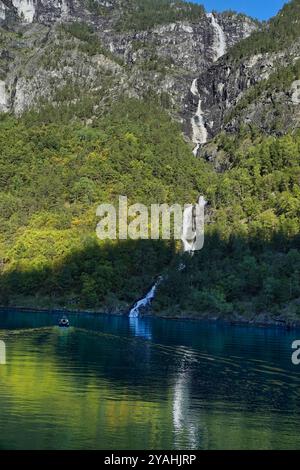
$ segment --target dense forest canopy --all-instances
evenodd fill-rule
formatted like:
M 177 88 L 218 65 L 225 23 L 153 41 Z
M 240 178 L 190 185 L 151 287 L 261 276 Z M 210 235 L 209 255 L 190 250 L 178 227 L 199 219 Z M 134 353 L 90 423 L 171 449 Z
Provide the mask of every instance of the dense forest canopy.
M 88 297 L 87 305 L 97 306 L 112 294 L 131 302 L 162 268 L 170 257 L 172 249 L 161 244 L 124 244 L 114 252 L 115 246 L 101 245 L 96 238 L 96 208 L 101 203 L 116 202 L 119 195 L 126 195 L 131 203 L 192 202 L 207 185 L 207 178 L 214 178 L 212 171 L 203 171 L 206 163 L 195 161 L 176 124 L 172 124 L 167 114 L 154 103 L 135 100 L 125 100 L 114 107 L 109 114 L 91 127 L 61 122 L 42 124 L 43 112 L 38 125 L 36 112 L 19 120 L 3 115 L 0 125 L 0 171 L 1 263 L 3 274 L 1 296 L 7 300 L 17 292 L 25 296 L 39 293 L 43 296 L 53 295 L 54 302 L 63 294 L 63 302 L 68 302 L 69 298 L 77 297 L 80 305 L 86 305 L 80 293 L 91 285 L 89 292 L 98 284 L 97 291 Z M 85 250 L 91 254 L 90 268 L 85 272 Z M 99 257 L 108 256 L 106 269 L 99 261 Z M 62 279 L 62 270 L 69 273 L 67 279 Z M 72 265 L 75 269 L 77 281 L 72 276 Z M 167 252 L 159 256 L 155 250 Z M 147 258 L 148 250 L 154 253 Z M 140 263 L 140 258 L 144 260 L 144 267 Z
M 237 310 L 254 314 L 269 308 L 276 312 L 288 304 L 292 315 L 299 311 L 296 302 L 300 295 L 299 273 L 300 161 L 300 134 L 289 135 L 279 138 L 265 137 L 254 130 L 245 129 L 237 136 L 220 135 L 216 142 L 229 163 L 228 170 L 217 174 L 210 164 L 201 159 L 196 160 L 181 135 L 180 129 L 155 102 L 125 100 L 91 127 L 78 124 L 50 123 L 37 125 L 34 118 L 18 119 L 3 116 L 0 125 L 1 149 L 0 153 L 1 259 L 2 278 L 1 287 L 1 303 L 24 304 L 35 301 L 40 305 L 66 305 L 78 308 L 126 308 L 150 286 L 156 276 L 167 270 L 167 281 L 161 286 L 154 307 L 173 314 L 177 311 L 210 311 L 227 314 Z M 182 274 L 174 268 L 179 261 L 178 246 L 170 242 L 100 242 L 94 234 L 97 221 L 95 210 L 99 203 L 110 201 L 115 202 L 118 195 L 128 195 L 130 202 L 154 203 L 194 202 L 200 192 L 208 201 L 209 221 L 204 249 L 187 262 L 188 269 Z
M 206 193 L 211 205 L 211 223 L 206 228 L 205 247 L 192 258 L 186 258 L 187 270 L 180 274 L 174 268 L 169 271 L 166 282 L 161 285 L 155 308 L 175 313 L 182 311 L 193 312 L 196 317 L 199 311 L 206 312 L 216 316 L 237 313 L 250 320 L 260 313 L 281 315 L 294 320 L 300 313 L 300 235 L 300 133 L 279 138 L 263 136 L 253 130 L 250 134 L 245 128 L 238 136 L 221 135 L 218 139 L 219 150 L 223 151 L 230 168 L 223 173 L 219 174 L 215 185 L 206 188 Z

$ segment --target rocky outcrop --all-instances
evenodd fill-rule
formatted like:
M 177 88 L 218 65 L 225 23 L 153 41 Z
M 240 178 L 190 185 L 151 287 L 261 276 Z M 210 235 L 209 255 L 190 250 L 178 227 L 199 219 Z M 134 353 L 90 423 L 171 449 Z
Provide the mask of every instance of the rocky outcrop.
M 76 88 L 95 98 L 95 109 L 101 112 L 108 100 L 114 100 L 123 95 L 138 97 L 157 95 L 174 119 L 181 120 L 186 137 L 193 142 L 195 155 L 201 146 L 218 134 L 220 130 L 235 132 L 243 125 L 249 123 L 268 133 L 285 132 L 299 124 L 299 99 L 297 78 L 285 89 L 269 89 L 267 82 L 277 70 L 294 64 L 300 55 L 300 47 L 297 41 L 289 49 L 271 53 L 249 55 L 240 61 L 230 54 L 231 48 L 260 28 L 259 23 L 243 15 L 232 13 L 203 13 L 197 19 L 175 21 L 136 31 L 122 30 L 117 25 L 130 3 L 123 0 L 0 0 L 0 25 L 4 26 L 0 52 L 0 112 L 12 111 L 18 114 L 47 100 L 56 103 L 65 87 Z M 90 53 L 82 37 L 74 37 L 66 32 L 62 26 L 73 22 L 89 24 L 100 49 Z M 266 83 L 265 91 L 261 89 L 258 96 L 250 91 L 260 83 Z
M 201 124 L 207 135 L 206 141 L 212 139 L 222 130 L 233 133 L 248 125 L 268 134 L 279 135 L 299 128 L 300 124 L 299 91 L 298 91 L 300 72 L 300 38 L 298 32 L 297 8 L 298 2 L 294 1 L 282 9 L 276 17 L 263 27 L 261 31 L 233 49 L 229 47 L 226 54 L 200 74 L 195 84 L 196 92 L 187 96 L 187 113 L 193 117 L 195 110 L 195 102 L 194 97 L 196 93 L 201 103 Z M 288 26 L 293 21 L 293 33 L 286 38 L 281 36 Z M 192 125 L 187 132 L 193 134 Z M 222 22 L 222 18 L 218 18 L 218 23 Z M 294 9 L 291 17 L 290 8 Z M 231 30 L 231 37 L 235 33 Z
M 291 49 L 274 53 L 254 55 L 239 62 L 230 59 L 230 57 L 225 57 L 202 74 L 196 82 L 202 102 L 203 117 L 209 138 L 215 137 L 222 129 L 235 133 L 243 124 L 251 124 L 268 133 L 277 132 L 275 123 L 279 109 L 282 118 L 280 122 L 281 134 L 299 123 L 298 81 L 294 81 L 287 90 L 271 89 L 268 85 L 276 71 L 290 66 L 298 60 L 300 55 L 300 43 L 295 43 Z M 257 95 L 253 92 L 253 98 L 249 93 L 258 84 L 264 82 L 266 90 L 261 89 Z M 193 103 L 190 99 L 190 112 L 193 113 Z
M 3 23 L 10 21 L 14 17 L 15 21 L 25 24 L 29 24 L 34 22 L 53 23 L 59 19 L 70 18 L 75 14 L 76 10 L 81 6 L 83 7 L 83 3 L 76 0 L 2 0 L 0 3 L 0 18 Z
M 83 0 L 0 0 L 0 24 L 19 33 L 17 37 L 7 37 L 0 53 L 3 59 L 0 63 L 1 89 L 0 110 L 5 111 L 12 110 L 18 114 L 48 99 L 56 102 L 58 91 L 71 84 L 97 96 L 95 105 L 100 109 L 107 98 L 116 99 L 125 93 L 131 96 L 141 97 L 152 93 L 160 97 L 173 116 L 183 122 L 185 129 L 189 129 L 191 120 L 187 97 L 193 80 L 209 68 L 219 56 L 258 27 L 257 23 L 249 18 L 235 14 L 203 15 L 198 21 L 178 21 L 153 27 L 143 31 L 119 31 L 116 25 L 127 3 L 121 0 L 90 2 Z M 82 41 L 68 35 L 59 25 L 75 21 L 89 23 L 99 43 L 99 54 L 91 54 L 85 52 Z M 198 97 L 192 96 L 192 114 L 196 114 L 199 102 Z

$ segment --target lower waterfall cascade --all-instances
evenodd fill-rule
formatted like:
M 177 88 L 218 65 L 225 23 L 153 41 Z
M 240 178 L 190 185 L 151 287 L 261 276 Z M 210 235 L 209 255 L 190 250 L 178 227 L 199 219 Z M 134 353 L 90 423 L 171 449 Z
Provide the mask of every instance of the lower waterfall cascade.
M 191 86 L 190 90 L 193 96 L 197 98 L 198 102 L 196 114 L 191 118 L 192 132 L 192 142 L 196 145 L 192 153 L 196 156 L 201 145 L 206 143 L 208 138 L 208 133 L 204 121 L 202 107 L 202 102 L 197 86 L 198 79 L 194 79 Z
M 160 279 L 155 283 L 151 289 L 144 298 L 136 302 L 136 303 L 129 313 L 129 317 L 132 318 L 138 318 L 140 314 L 140 310 L 146 308 L 150 306 L 153 299 L 154 299 L 156 291 L 158 286 L 162 280 L 162 278 L 158 278 Z
M 199 232 L 196 225 L 200 225 L 199 214 L 194 216 L 194 209 L 198 205 L 204 209 L 207 202 L 202 196 L 200 196 L 197 205 L 189 205 L 189 206 L 185 208 L 183 216 L 182 235 L 183 253 L 188 253 L 192 256 L 197 249 L 196 243 Z M 160 276 L 145 297 L 137 301 L 129 313 L 129 319 L 135 319 L 139 318 L 143 309 L 150 307 L 152 302 L 155 297 L 158 286 L 168 278 L 165 276 Z M 177 267 L 178 272 L 182 272 L 186 269 L 186 265 L 182 260 Z

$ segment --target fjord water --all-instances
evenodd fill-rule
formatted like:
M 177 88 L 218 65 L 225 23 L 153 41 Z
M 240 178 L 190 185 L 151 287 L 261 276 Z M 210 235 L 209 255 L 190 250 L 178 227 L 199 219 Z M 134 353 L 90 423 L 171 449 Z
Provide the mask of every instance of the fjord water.
M 0 365 L 0 449 L 267 449 L 300 449 L 300 368 L 291 364 L 291 342 L 297 338 L 297 333 L 274 328 L 250 328 L 211 323 L 86 315 L 70 315 L 72 327 L 66 330 L 57 328 L 58 314 L 1 311 L 0 316 L 0 339 L 6 343 L 6 365 Z

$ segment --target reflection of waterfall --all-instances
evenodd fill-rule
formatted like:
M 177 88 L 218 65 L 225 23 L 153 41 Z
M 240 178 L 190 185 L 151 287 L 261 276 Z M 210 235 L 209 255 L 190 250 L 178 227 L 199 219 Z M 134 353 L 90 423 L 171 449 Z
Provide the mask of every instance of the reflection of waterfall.
M 191 362 L 193 361 L 194 355 L 192 351 L 187 351 L 185 348 L 179 371 L 174 385 L 173 404 L 173 422 L 175 437 L 175 448 L 178 449 L 184 448 L 195 449 L 199 449 L 200 445 L 200 427 L 199 416 L 192 411 L 191 406 L 191 398 L 190 394 L 191 378 Z
M 197 428 L 191 421 L 189 414 L 189 403 L 190 399 L 189 394 L 189 376 L 188 372 L 181 372 L 179 375 L 174 387 L 173 410 L 173 421 L 175 436 L 175 448 L 181 448 L 183 439 L 188 441 L 188 445 L 189 449 L 198 449 Z
M 134 334 L 135 336 L 150 340 L 152 339 L 152 332 L 150 323 L 149 323 L 144 319 L 136 317 L 130 317 L 129 320 L 130 329 Z
M 201 100 L 197 85 L 197 79 L 194 79 L 191 86 L 190 90 L 194 98 L 198 98 L 198 102 L 196 114 L 192 117 L 191 121 L 192 129 L 192 141 L 196 146 L 193 151 L 194 155 L 197 156 L 198 151 L 201 145 L 207 142 L 208 135 L 207 130 L 205 126 L 203 115 L 202 106 L 202 100 Z
M 131 310 L 129 314 L 130 319 L 131 318 L 136 318 L 140 316 L 141 310 L 146 308 L 150 306 L 153 299 L 154 299 L 157 288 L 160 283 L 162 279 L 163 278 L 159 278 L 159 279 L 147 294 L 144 298 L 138 301 Z
M 226 37 L 224 32 L 213 13 L 208 13 L 207 16 L 210 20 L 213 27 L 215 31 L 215 38 L 214 45 L 215 55 L 214 60 L 217 60 L 226 53 L 227 46 L 226 43 Z
M 6 346 L 4 341 L 0 340 L 0 365 L 2 365 L 6 364 Z

